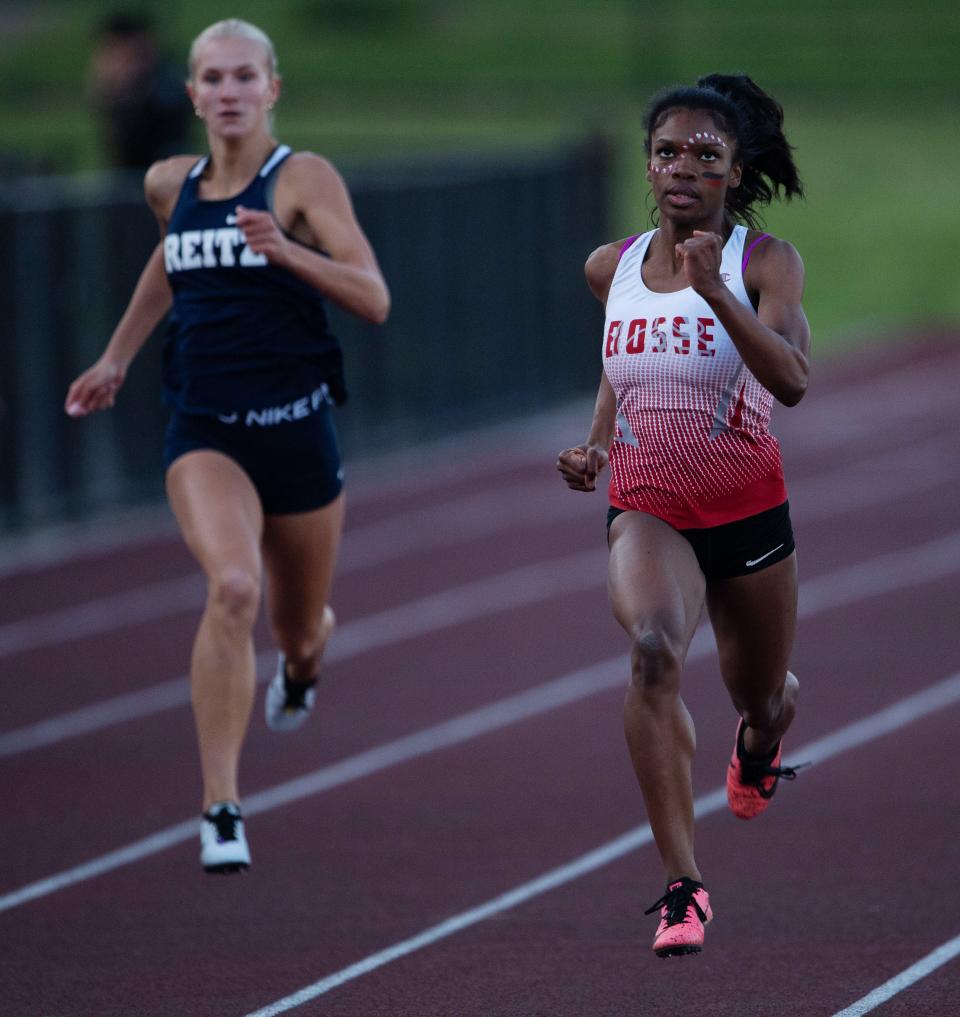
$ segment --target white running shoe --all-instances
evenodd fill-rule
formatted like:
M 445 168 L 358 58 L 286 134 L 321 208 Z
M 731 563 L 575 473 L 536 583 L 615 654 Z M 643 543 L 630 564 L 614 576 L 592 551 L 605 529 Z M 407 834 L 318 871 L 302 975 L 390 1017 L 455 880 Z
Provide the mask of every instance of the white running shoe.
M 252 861 L 245 835 L 243 819 L 239 805 L 231 800 L 214 803 L 203 815 L 201 823 L 201 864 L 207 873 L 228 873 L 246 870 Z
M 264 706 L 266 724 L 271 730 L 283 732 L 295 730 L 305 722 L 315 705 L 317 677 L 309 683 L 292 682 L 287 679 L 285 667 L 286 659 L 284 654 L 280 653 L 276 673 L 267 687 Z M 329 606 L 325 606 L 321 624 L 321 633 L 324 647 L 326 645 L 336 625 L 336 619 L 333 611 Z
M 287 681 L 285 671 L 285 656 L 280 653 L 277 671 L 267 688 L 265 700 L 265 717 L 267 725 L 271 730 L 284 732 L 297 729 L 304 723 L 315 705 L 316 695 L 316 681 L 309 683 L 295 683 Z

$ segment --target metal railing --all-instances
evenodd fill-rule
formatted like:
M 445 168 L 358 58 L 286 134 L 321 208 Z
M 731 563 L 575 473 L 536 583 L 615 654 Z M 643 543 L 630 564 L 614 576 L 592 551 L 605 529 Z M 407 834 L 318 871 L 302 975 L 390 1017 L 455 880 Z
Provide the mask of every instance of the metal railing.
M 343 168 L 360 220 L 377 253 L 394 299 L 388 324 L 371 327 L 331 307 L 332 325 L 344 345 L 350 401 L 337 412 L 338 431 L 347 457 L 394 448 L 508 416 L 522 416 L 589 392 L 596 384 L 599 312 L 582 279 L 583 258 L 606 237 L 611 157 L 602 139 L 544 152 L 411 161 Z M 154 336 L 139 355 L 113 410 L 77 422 L 66 417 L 61 406 L 69 381 L 100 354 L 157 239 L 156 225 L 144 203 L 138 179 L 101 177 L 94 179 L 44 179 L 14 183 L 0 200 L 0 246 L 9 255 L 0 286 L 0 532 L 13 532 L 162 498 L 161 447 L 167 412 L 160 402 L 161 335 Z

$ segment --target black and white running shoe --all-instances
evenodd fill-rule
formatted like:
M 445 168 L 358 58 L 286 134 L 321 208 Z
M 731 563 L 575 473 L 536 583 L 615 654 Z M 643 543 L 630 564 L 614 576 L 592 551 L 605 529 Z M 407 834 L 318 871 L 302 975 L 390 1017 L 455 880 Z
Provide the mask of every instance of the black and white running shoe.
M 271 730 L 284 732 L 297 729 L 304 723 L 315 705 L 316 695 L 316 680 L 306 683 L 290 681 L 286 674 L 284 654 L 280 654 L 277 671 L 267 688 L 265 700 L 265 717 L 267 725 Z
M 239 805 L 231 801 L 216 802 L 203 814 L 201 822 L 201 864 L 207 873 L 230 873 L 246 870 L 252 861 L 245 835 L 243 819 Z

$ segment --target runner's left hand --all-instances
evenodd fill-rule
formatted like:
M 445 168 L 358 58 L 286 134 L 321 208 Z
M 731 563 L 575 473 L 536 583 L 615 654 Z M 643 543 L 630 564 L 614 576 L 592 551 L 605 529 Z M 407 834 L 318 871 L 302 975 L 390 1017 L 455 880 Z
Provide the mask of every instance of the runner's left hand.
M 238 205 L 236 211 L 236 224 L 244 235 L 247 244 L 253 253 L 265 255 L 272 264 L 284 264 L 287 258 L 290 242 L 280 229 L 278 223 L 270 212 L 250 209 Z
M 723 243 L 721 237 L 713 232 L 694 231 L 693 236 L 682 243 L 676 245 L 676 252 L 681 261 L 689 284 L 697 293 L 706 298 L 724 286 L 720 276 Z

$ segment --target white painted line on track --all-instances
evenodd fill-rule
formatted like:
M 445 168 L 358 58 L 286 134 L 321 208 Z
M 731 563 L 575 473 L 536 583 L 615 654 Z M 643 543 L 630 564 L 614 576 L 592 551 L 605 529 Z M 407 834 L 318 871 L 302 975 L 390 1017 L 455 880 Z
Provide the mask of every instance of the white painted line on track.
M 541 521 L 548 504 L 551 521 L 597 515 L 598 535 L 602 524 L 596 499 L 569 497 L 552 484 L 532 483 L 510 487 L 510 512 L 503 512 L 503 492 L 498 490 L 462 497 L 420 510 L 402 513 L 346 532 L 338 564 L 338 576 L 382 565 L 417 553 L 438 550 Z M 954 454 L 956 439 L 953 434 L 898 449 L 886 449 L 883 454 L 792 483 L 789 494 L 796 519 L 808 523 L 895 500 L 907 490 L 913 493 L 933 489 L 960 477 L 960 458 Z M 159 581 L 0 625 L 0 658 L 70 641 L 100 636 L 134 625 L 201 611 L 205 600 L 205 582 L 199 572 L 175 579 Z
M 104 635 L 135 625 L 164 619 L 200 609 L 204 604 L 206 584 L 201 574 L 193 573 L 186 576 L 151 583 L 115 594 L 98 597 L 69 607 L 34 615 L 0 626 L 0 658 L 60 644 L 70 641 Z
M 922 360 L 912 367 L 901 365 L 877 377 L 866 377 L 841 386 L 823 396 L 805 400 L 799 413 L 785 411 L 778 406 L 774 421 L 776 434 L 785 433 L 808 453 L 819 448 L 848 444 L 862 438 L 874 439 L 881 435 L 892 438 L 923 424 L 940 413 L 953 420 L 956 402 L 956 353 L 947 359 Z
M 412 937 L 394 944 L 254 1012 L 245 1017 L 272 1017 L 300 1006 L 344 984 L 534 898 L 591 873 L 652 842 L 653 838 L 649 824 L 640 826 L 560 867 L 431 927 Z M 960 702 L 960 677 L 958 673 L 877 713 L 864 718 L 796 750 L 796 756 L 819 763 L 894 731 L 937 711 Z M 695 815 L 699 821 L 726 807 L 726 791 L 722 786 L 695 800 Z
M 337 630 L 325 658 L 329 664 L 467 622 L 601 585 L 605 580 L 605 549 L 600 548 L 525 566 L 481 580 L 457 586 L 342 625 Z M 191 686 L 187 675 L 46 719 L 37 723 L 0 734 L 0 758 L 16 754 L 189 703 Z M 271 677 L 276 664 L 276 650 L 260 653 L 255 663 L 261 682 Z
M 546 504 L 552 520 L 598 514 L 598 534 L 603 523 L 596 504 L 584 499 L 560 497 L 553 485 L 541 484 L 514 485 L 510 495 L 510 511 L 505 513 L 503 491 L 485 492 L 402 514 L 347 531 L 340 551 L 337 571 L 339 576 L 384 564 L 415 553 L 446 548 L 481 537 L 494 535 L 521 525 L 542 521 Z M 194 572 L 186 576 L 156 582 L 0 625 L 0 658 L 70 641 L 102 635 L 135 625 L 202 610 L 207 588 L 202 574 Z
M 376 747 L 259 793 L 244 797 L 244 815 L 252 816 L 430 754 L 584 698 L 624 682 L 629 665 L 625 657 L 621 656 L 567 675 L 532 689 Z M 199 823 L 197 819 L 179 823 L 103 856 L 30 884 L 0 897 L 0 913 L 150 856 L 198 836 Z M 705 637 L 696 649 L 704 655 L 711 649 Z
M 599 548 L 568 557 L 530 566 L 436 594 L 341 626 L 330 644 L 327 660 L 330 664 L 410 638 L 425 635 L 440 629 L 578 590 L 600 587 L 606 582 L 605 550 Z M 960 530 L 941 538 L 832 572 L 801 584 L 799 614 L 801 619 L 860 598 L 875 596 L 941 578 L 960 570 Z M 190 687 L 187 675 L 99 702 L 0 734 L 0 758 L 33 750 L 190 703 Z M 275 651 L 265 651 L 257 657 L 257 669 L 262 681 L 271 676 L 276 657 Z
M 347 465 L 349 502 L 352 506 L 389 505 L 398 497 L 424 492 L 423 463 L 430 463 L 430 487 L 435 490 L 474 479 L 487 468 L 491 448 L 497 448 L 498 468 L 535 470 L 549 465 L 572 433 L 579 433 L 593 411 L 593 398 L 573 400 L 544 412 L 495 422 L 474 430 L 462 431 L 380 454 L 351 457 Z M 78 563 L 92 556 L 135 549 L 164 538 L 179 545 L 180 539 L 168 506 L 163 502 L 100 514 L 85 520 L 42 528 L 38 531 L 9 537 L 0 534 L 0 578 Z
M 343 984 L 375 970 L 393 961 L 424 948 L 498 914 L 518 906 L 531 899 L 588 874 L 652 842 L 653 838 L 649 825 L 643 825 L 568 863 L 484 903 L 428 928 L 419 934 L 390 946 L 254 1012 L 246 1017 L 272 1017 L 307 1003 Z M 696 801 L 698 818 L 716 811 L 726 803 L 725 790 L 720 789 Z
M 358 754 L 244 799 L 244 809 L 250 816 L 344 784 L 587 697 L 624 683 L 629 669 L 625 657 L 616 657 Z M 799 608 L 801 618 L 882 593 L 937 578 L 960 569 L 960 530 L 944 539 L 874 559 L 801 585 Z M 196 822 L 186 821 L 108 854 L 0 896 L 1 912 L 144 858 L 190 839 L 196 832 Z M 711 630 L 702 625 L 696 632 L 686 659 L 691 663 L 715 651 Z
M 953 939 L 945 943 L 914 964 L 848 1007 L 834 1014 L 833 1017 L 862 1017 L 917 982 L 960 955 L 960 934 Z
M 797 524 L 806 524 L 839 515 L 854 512 L 903 498 L 906 491 L 912 495 L 935 489 L 960 477 L 960 457 L 957 453 L 957 433 L 951 432 L 924 443 L 885 451 L 883 455 L 844 464 L 791 484 L 789 489 L 791 510 Z
M 477 475 L 493 446 L 502 464 L 537 469 L 582 430 L 593 409 L 592 397 L 568 402 L 542 413 L 515 418 L 376 456 L 360 456 L 348 465 L 351 503 L 364 505 L 422 489 L 422 463 L 430 462 L 432 484 L 452 484 Z M 795 436 L 800 455 L 889 429 L 894 437 L 912 430 L 915 419 L 922 423 L 932 412 L 953 412 L 956 392 L 951 382 L 956 374 L 953 357 L 939 356 L 890 368 L 882 375 L 855 379 L 822 394 L 818 384 L 806 397 L 800 414 L 777 407 L 774 432 L 786 435 L 791 445 Z M 0 537 L 0 577 L 78 562 L 91 555 L 129 549 L 151 543 L 166 532 L 172 542 L 178 542 L 170 512 L 161 502 L 14 537 Z

